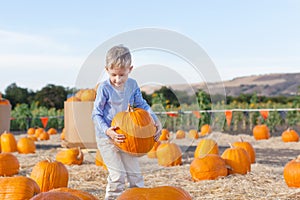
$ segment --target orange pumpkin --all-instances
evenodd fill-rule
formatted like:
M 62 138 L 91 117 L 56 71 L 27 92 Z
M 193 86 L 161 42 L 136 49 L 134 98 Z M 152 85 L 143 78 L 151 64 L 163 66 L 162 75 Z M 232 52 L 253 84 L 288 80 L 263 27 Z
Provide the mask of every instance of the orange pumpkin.
M 54 135 L 57 134 L 57 130 L 55 128 L 51 128 L 46 132 L 50 135 Z
M 159 141 L 168 140 L 170 136 L 170 133 L 168 129 L 162 129 L 161 132 L 161 134 L 159 138 Z
M 194 139 L 198 139 L 199 137 L 198 131 L 196 129 L 192 129 L 188 131 L 190 132 L 188 134 L 189 138 Z
M 256 154 L 254 149 L 252 145 L 248 142 L 244 141 L 243 140 L 241 137 L 241 141 L 234 142 L 232 145 L 234 147 L 240 147 L 242 148 L 248 153 L 250 160 L 251 163 L 255 163 L 256 158 Z
M 176 139 L 181 139 L 185 138 L 185 131 L 181 130 L 178 130 L 176 133 Z
M 100 166 L 104 168 L 103 169 L 107 170 L 107 167 L 103 160 L 103 159 L 99 150 L 97 148 L 95 160 L 95 164 L 96 166 Z
M 2 93 L 0 93 L 0 105 L 10 105 L 10 101 L 6 99 L 2 98 Z
M 125 140 L 121 143 L 115 143 L 115 145 L 125 152 L 133 155 L 140 156 L 145 154 L 151 150 L 155 142 L 153 137 L 156 131 L 156 128 L 152 119 L 149 113 L 143 109 L 137 108 L 132 108 L 129 104 L 126 111 L 117 113 L 113 119 L 111 125 L 113 127 L 117 127 L 116 133 L 125 135 Z
M 94 101 L 96 96 L 96 93 L 94 89 L 85 89 L 81 94 L 80 98 L 82 102 L 83 101 Z
M 40 128 L 36 128 L 35 130 L 35 134 L 34 134 L 38 139 L 39 137 L 39 135 L 44 132 L 45 132 L 44 128 L 38 127 Z
M 189 193 L 181 188 L 172 186 L 158 186 L 160 187 L 148 188 L 131 188 L 122 193 L 117 199 L 118 200 L 142 200 L 140 199 L 147 200 L 157 200 L 155 199 L 164 200 L 192 200 L 192 198 Z
M 82 200 L 98 200 L 98 198 L 97 198 L 91 194 L 87 192 L 81 190 L 73 189 L 65 187 L 60 187 L 62 188 L 58 188 L 48 191 L 51 192 L 66 192 L 78 197 Z
M 157 156 L 156 157 L 156 152 L 158 147 L 161 143 L 162 142 L 159 141 L 155 142 L 155 143 L 152 149 L 147 153 L 147 157 L 150 158 L 156 158 Z
M 40 193 L 29 200 L 81 200 L 83 199 L 73 194 L 68 192 L 53 191 L 49 192 L 44 192 Z
M 288 187 L 291 187 L 300 188 L 300 154 L 297 158 L 290 161 L 285 165 L 283 172 L 284 179 Z
M 0 176 L 11 176 L 17 174 L 18 174 L 20 166 L 17 157 L 10 153 L 0 153 Z
M 68 182 L 69 176 L 68 171 L 64 164 L 61 164 L 63 163 L 56 161 L 44 160 L 37 163 L 36 164 L 33 168 L 30 177 L 37 182 L 41 190 L 41 192 L 45 192 L 55 188 L 63 187 L 67 187 L 68 186 Z
M 237 147 L 232 147 L 225 149 L 225 150 L 221 156 L 229 167 L 228 172 L 230 174 L 236 174 L 234 173 L 242 174 L 246 174 L 251 171 L 251 164 L 249 156 L 247 152 L 243 148 Z
M 66 133 L 65 128 L 63 128 L 60 136 L 61 140 L 65 140 L 65 131 Z
M 27 132 L 28 135 L 34 135 L 35 133 L 35 128 L 32 127 L 28 129 Z
M 16 176 L 14 177 L 1 177 L 0 180 L 0 186 L 1 184 L 0 191 L 0 199 L 3 200 L 7 200 L 5 199 L 12 200 L 21 200 L 30 199 L 37 194 L 40 193 L 40 189 L 36 182 L 30 178 L 23 176 Z
M 282 141 L 285 142 L 297 142 L 299 141 L 299 137 L 298 133 L 294 130 L 289 128 L 289 129 L 286 130 L 282 133 L 281 138 L 282 136 Z
M 15 138 L 13 134 L 12 133 L 4 132 L 1 136 L 1 148 L 2 152 L 16 152 L 17 150 L 17 143 Z
M 194 157 L 197 158 L 205 157 L 206 155 L 211 154 L 219 154 L 219 149 L 217 143 L 212 139 L 207 138 L 205 139 L 201 139 L 198 144 L 194 153 Z
M 73 148 L 61 150 L 56 154 L 56 161 L 58 161 L 64 164 L 69 165 L 73 165 L 73 164 L 77 165 L 81 165 L 83 161 L 84 157 L 83 152 L 81 151 L 79 147 L 77 148 Z
M 225 161 L 218 155 L 214 154 L 207 154 L 207 155 L 203 157 L 195 158 L 192 162 L 190 166 L 190 173 L 194 181 L 207 180 L 213 180 L 221 176 L 227 176 L 228 172 Z
M 163 143 L 159 145 L 157 149 L 156 154 L 158 160 L 158 164 L 166 167 L 180 165 L 182 164 L 182 154 L 181 150 L 177 144 L 173 143 Z
M 72 97 L 67 98 L 66 102 L 76 102 L 81 101 L 78 97 L 74 96 L 70 96 Z
M 41 132 L 38 137 L 40 141 L 41 140 L 49 140 L 50 138 L 49 134 L 48 133 L 44 131 L 45 132 Z
M 200 136 L 204 136 L 210 134 L 212 131 L 211 126 L 208 124 L 203 124 L 205 125 L 201 126 L 200 132 Z
M 264 125 L 256 125 L 253 129 L 253 135 L 256 140 L 268 139 L 270 138 L 270 134 L 269 129 L 266 125 L 262 124 Z
M 21 138 L 20 138 L 17 143 L 17 149 L 19 153 L 24 154 L 35 153 L 36 147 L 36 146 L 33 140 L 29 138 L 25 137 Z

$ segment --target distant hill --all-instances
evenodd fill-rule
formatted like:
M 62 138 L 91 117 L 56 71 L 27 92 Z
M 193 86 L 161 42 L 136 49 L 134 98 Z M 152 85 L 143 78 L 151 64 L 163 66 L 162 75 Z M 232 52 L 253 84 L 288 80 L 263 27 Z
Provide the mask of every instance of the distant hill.
M 297 95 L 300 89 L 300 73 L 289 73 L 285 74 L 274 74 L 256 75 L 240 77 L 235 78 L 231 80 L 220 82 L 215 83 L 211 83 L 211 86 L 218 91 L 218 89 L 222 89 L 224 86 L 226 93 L 226 95 L 231 96 L 238 96 L 241 94 L 252 94 L 255 92 L 260 96 L 281 96 L 279 95 L 288 96 Z M 197 89 L 201 89 L 207 92 L 206 83 L 196 83 L 191 85 L 195 92 L 199 90 Z M 154 87 L 150 86 L 145 86 L 140 89 L 145 92 L 149 94 L 153 93 L 154 91 L 159 89 L 158 85 Z M 178 84 L 179 85 L 173 85 L 171 86 L 173 90 L 182 90 L 180 91 L 186 90 L 190 86 Z

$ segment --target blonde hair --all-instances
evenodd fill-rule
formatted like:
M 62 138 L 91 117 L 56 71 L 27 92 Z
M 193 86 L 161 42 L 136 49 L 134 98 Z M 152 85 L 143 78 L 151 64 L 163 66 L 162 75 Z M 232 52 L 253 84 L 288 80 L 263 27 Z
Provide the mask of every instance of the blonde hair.
M 116 67 L 117 68 L 123 68 L 130 67 L 131 65 L 131 56 L 130 52 L 128 48 L 122 45 L 118 45 L 113 47 L 107 52 L 106 57 L 106 66 L 107 70 L 109 68 L 111 69 Z

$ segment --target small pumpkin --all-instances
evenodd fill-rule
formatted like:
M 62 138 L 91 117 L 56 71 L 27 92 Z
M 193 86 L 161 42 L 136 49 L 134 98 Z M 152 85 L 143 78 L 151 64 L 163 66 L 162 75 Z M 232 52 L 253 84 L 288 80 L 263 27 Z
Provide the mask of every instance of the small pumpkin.
M 157 156 L 156 157 L 156 152 L 158 147 L 161 143 L 162 142 L 159 141 L 155 142 L 155 143 L 152 149 L 147 153 L 147 157 L 150 158 L 156 158 Z
M 27 137 L 22 137 L 24 138 L 20 138 L 17 143 L 17 149 L 19 153 L 24 154 L 35 153 L 36 148 L 36 144 L 35 146 L 34 140 L 31 139 Z
M 94 101 L 96 96 L 96 93 L 94 89 L 85 89 L 81 94 L 80 98 L 82 102 L 83 101 Z
M 200 132 L 200 136 L 204 136 L 210 134 L 212 131 L 211 126 L 209 124 L 205 124 L 201 126 Z
M 256 125 L 253 129 L 253 135 L 256 140 L 258 140 L 269 139 L 270 137 L 270 135 L 269 128 L 264 124 L 260 125 Z
M 5 100 L 2 96 L 2 94 L 0 91 L 0 105 L 10 105 L 10 101 L 6 99 Z
M 206 156 L 202 157 L 198 157 L 193 160 L 190 166 L 190 173 L 194 181 L 207 180 L 213 180 L 218 178 L 219 177 L 223 176 L 227 176 L 228 172 L 225 161 L 218 155 L 214 154 L 207 154 Z
M 159 165 L 167 167 L 179 165 L 183 164 L 182 163 L 182 154 L 181 150 L 177 144 L 173 143 L 163 143 L 159 145 L 157 149 L 156 154 L 158 162 Z
M 63 187 L 67 187 L 68 186 L 69 174 L 67 169 L 64 164 L 60 163 L 62 162 L 47 160 L 43 160 L 37 163 L 36 163 L 32 170 L 30 177 L 37 182 L 41 190 L 41 192 L 45 192 L 55 188 Z
M 242 137 L 240 140 L 242 141 L 237 141 L 232 144 L 232 146 L 236 147 L 240 147 L 242 148 L 248 153 L 250 160 L 251 163 L 255 163 L 256 157 L 255 149 L 253 147 L 249 142 L 243 141 Z
M 50 138 L 49 134 L 48 133 L 44 131 L 45 132 L 41 132 L 38 137 L 40 141 L 41 140 L 49 140 Z
M 150 114 L 146 111 L 140 108 L 132 108 L 129 104 L 127 110 L 122 112 L 117 113 L 113 119 L 111 125 L 113 127 L 117 127 L 116 133 L 125 135 L 125 140 L 121 143 L 115 143 L 115 145 L 125 152 L 137 156 L 145 155 L 147 153 L 151 150 L 155 142 L 154 139 L 154 135 L 156 131 L 156 128 Z
M 161 130 L 161 134 L 159 138 L 159 141 L 168 140 L 170 136 L 170 134 L 169 130 L 164 128 L 164 129 Z
M 80 190 L 64 187 L 60 187 L 62 188 L 58 188 L 50 190 L 49 192 L 66 192 L 78 197 L 82 200 L 98 200 L 98 198 L 97 198 L 91 194 L 87 192 Z
M 215 140 L 207 138 L 205 139 L 201 139 L 198 144 L 194 153 L 194 156 L 195 158 L 199 158 L 204 157 L 209 154 L 219 154 L 219 149 L 217 144 Z
M 81 101 L 80 98 L 79 98 L 75 96 L 70 96 L 72 97 L 67 98 L 66 102 L 76 102 Z
M 290 161 L 285 165 L 283 172 L 284 179 L 288 187 L 291 187 L 300 188 L 300 154 L 297 158 Z
M 97 148 L 95 159 L 95 164 L 96 166 L 100 166 L 104 168 L 103 169 L 107 170 L 107 167 L 103 160 L 103 159 L 99 150 Z
M 35 134 L 34 134 L 38 139 L 39 137 L 39 135 L 44 132 L 45 132 L 44 128 L 39 127 L 35 129 Z
M 12 133 L 4 132 L 1 136 L 1 151 L 4 152 L 16 152 L 17 150 L 17 143 L 15 138 L 13 134 Z
M 54 135 L 57 134 L 57 130 L 55 128 L 52 128 L 48 129 L 47 133 L 50 135 Z
M 65 132 L 66 132 L 65 128 L 63 128 L 60 136 L 61 140 L 65 140 Z
M 189 138 L 194 139 L 198 139 L 199 138 L 199 134 L 197 130 L 196 129 L 193 129 L 189 130 L 188 134 Z
M 35 128 L 32 127 L 28 129 L 27 132 L 28 135 L 34 135 L 35 133 Z
M 11 176 L 19 173 L 19 171 L 20 165 L 18 160 L 17 157 L 10 153 L 0 153 L 0 176 Z
M 240 147 L 235 147 L 231 146 L 225 150 L 221 156 L 229 167 L 228 172 L 230 174 L 236 174 L 234 173 L 241 174 L 246 174 L 251 171 L 251 164 L 249 156 L 245 149 L 244 149 Z
M 73 148 L 60 150 L 56 155 L 56 161 L 58 161 L 64 164 L 69 165 L 73 165 L 73 164 L 77 165 L 81 165 L 83 161 L 84 157 L 83 153 L 80 149 L 79 147 L 77 148 Z
M 0 186 L 1 184 L 0 191 L 0 199 L 3 200 L 7 200 L 5 199 L 12 200 L 21 200 L 30 199 L 37 194 L 40 193 L 40 189 L 38 185 L 35 181 L 30 178 L 23 176 L 17 176 L 13 177 L 1 177 L 0 180 Z
M 186 134 L 184 130 L 178 130 L 176 133 L 176 139 L 181 139 L 185 138 L 185 134 Z
M 192 198 L 188 192 L 181 188 L 172 186 L 158 186 L 160 187 L 148 188 L 132 188 L 128 189 L 120 195 L 117 199 L 118 200 L 158 200 L 156 199 L 163 200 L 192 200 Z
M 81 200 L 83 199 L 71 193 L 67 192 L 54 191 L 50 191 L 48 192 L 44 192 L 40 193 L 29 200 Z
M 289 128 L 283 132 L 281 136 L 283 142 L 298 142 L 299 140 L 299 136 L 297 132 L 294 130 Z

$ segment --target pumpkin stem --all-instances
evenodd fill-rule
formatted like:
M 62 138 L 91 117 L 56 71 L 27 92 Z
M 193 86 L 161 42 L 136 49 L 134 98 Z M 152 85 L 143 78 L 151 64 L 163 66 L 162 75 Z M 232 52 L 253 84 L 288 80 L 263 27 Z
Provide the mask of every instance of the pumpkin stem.
M 230 147 L 230 148 L 234 148 L 232 144 L 233 143 L 228 143 Z
M 82 155 L 82 153 L 79 146 L 78 145 L 78 150 L 79 152 L 77 158 L 77 160 L 81 160 L 80 159 Z
M 127 112 L 133 112 L 134 110 L 129 103 L 126 111 Z
M 300 155 L 298 155 L 295 160 L 296 162 L 300 162 Z
M 240 135 L 240 141 L 243 142 L 243 139 Z

